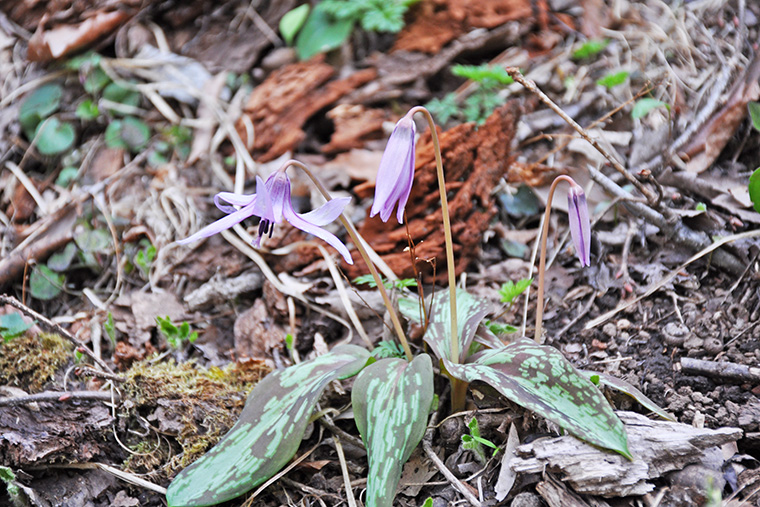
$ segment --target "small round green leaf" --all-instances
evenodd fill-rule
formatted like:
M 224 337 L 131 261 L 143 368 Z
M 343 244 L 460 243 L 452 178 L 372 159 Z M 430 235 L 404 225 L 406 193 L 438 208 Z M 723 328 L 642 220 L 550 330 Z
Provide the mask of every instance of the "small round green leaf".
M 281 34 L 287 45 L 292 45 L 294 39 L 299 30 L 302 28 L 306 20 L 310 10 L 309 4 L 303 4 L 291 10 L 282 17 L 279 24 L 279 29 Z
M 63 274 L 56 273 L 45 265 L 38 265 L 34 267 L 30 276 L 30 292 L 33 297 L 40 300 L 49 300 L 58 296 L 62 289 L 65 279 Z
M 105 229 L 96 229 L 92 230 L 86 230 L 76 235 L 74 239 L 77 245 L 83 252 L 98 253 L 103 253 L 110 250 L 111 240 L 111 235 Z
M 40 87 L 33 91 L 24 101 L 20 106 L 19 115 L 19 120 L 26 134 L 29 139 L 33 139 L 35 130 L 40 122 L 58 110 L 63 92 L 62 86 L 52 83 Z
M 664 107 L 670 111 L 670 105 L 657 99 L 651 98 L 642 98 L 635 103 L 630 116 L 634 119 L 641 119 L 657 108 Z
M 753 127 L 756 130 L 760 131 L 760 102 L 748 102 L 748 109 Z
M 107 85 L 103 91 L 103 98 L 112 102 L 115 102 L 129 106 L 136 107 L 139 105 L 140 99 L 140 94 L 137 92 L 124 87 L 117 83 L 113 82 Z
M 36 147 L 40 154 L 45 155 L 57 155 L 66 151 L 73 146 L 76 136 L 74 126 L 67 122 L 62 122 L 53 117 L 39 124 L 35 134 L 36 138 Z
M 334 19 L 328 15 L 322 7 L 325 3 L 320 3 L 311 12 L 296 39 L 296 50 L 300 60 L 307 60 L 318 53 L 325 52 L 338 48 L 347 40 L 354 28 L 354 21 L 350 19 Z
M 133 152 L 138 152 L 146 147 L 150 136 L 150 128 L 142 121 L 133 117 L 125 117 L 124 119 L 111 122 L 106 129 L 105 134 L 105 141 L 107 146 L 111 148 L 119 148 L 128 149 Z
M 97 105 L 91 99 L 87 99 L 79 104 L 75 112 L 76 116 L 81 119 L 87 121 L 97 118 L 99 114 L 99 110 Z
M 65 246 L 63 250 L 52 255 L 50 257 L 47 262 L 47 266 L 52 270 L 58 272 L 62 272 L 69 268 L 77 252 L 77 247 L 72 241 Z

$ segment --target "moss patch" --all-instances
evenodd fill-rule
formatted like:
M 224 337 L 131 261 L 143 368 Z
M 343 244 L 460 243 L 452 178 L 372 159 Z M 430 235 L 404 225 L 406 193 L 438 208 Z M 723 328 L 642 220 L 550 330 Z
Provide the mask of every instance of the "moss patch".
M 47 383 L 54 379 L 56 372 L 67 364 L 72 358 L 73 345 L 57 334 L 41 333 L 35 336 L 29 334 L 14 339 L 6 343 L 0 343 L 0 383 L 14 386 L 23 389 L 31 394 L 43 391 Z
M 134 364 L 125 374 L 127 380 L 121 387 L 125 403 L 121 404 L 126 411 L 124 420 L 135 422 L 141 417 L 159 430 L 162 435 L 173 437 L 169 444 L 156 440 L 155 435 L 126 442 L 135 452 L 124 463 L 125 470 L 137 473 L 147 473 L 159 471 L 160 475 L 168 478 L 200 457 L 217 442 L 234 424 L 245 403 L 248 394 L 255 385 L 269 370 L 262 362 L 252 361 L 230 364 L 223 368 L 214 367 L 205 369 L 190 362 L 180 364 L 170 361 L 154 364 L 145 361 Z M 182 452 L 178 455 L 171 441 L 176 441 Z

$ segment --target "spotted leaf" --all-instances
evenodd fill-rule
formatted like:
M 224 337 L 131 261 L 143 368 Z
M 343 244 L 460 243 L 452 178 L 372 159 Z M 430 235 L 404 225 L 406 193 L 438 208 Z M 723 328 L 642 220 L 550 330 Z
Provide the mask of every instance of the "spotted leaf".
M 205 506 L 217 504 L 239 496 L 265 481 L 281 469 L 297 451 L 314 408 L 324 388 L 333 380 L 353 376 L 366 365 L 370 354 L 363 348 L 351 345 L 343 345 L 334 348 L 330 353 L 270 374 L 261 381 L 250 394 L 238 421 L 216 446 L 200 459 L 181 471 L 168 488 L 167 499 L 170 506 Z
M 489 311 L 489 304 L 485 301 L 474 297 L 462 289 L 457 289 L 457 317 L 460 357 L 458 362 L 462 362 L 469 354 L 479 326 L 482 320 Z M 433 296 L 430 314 L 430 322 L 423 338 L 437 357 L 451 360 L 450 333 L 450 297 L 448 291 L 440 291 Z M 415 322 L 420 322 L 418 307 L 410 298 L 400 301 L 400 309 L 404 316 Z M 496 343 L 502 344 L 489 332 L 491 339 L 496 339 Z
M 590 378 L 596 385 L 601 384 L 610 388 L 621 392 L 633 398 L 644 407 L 655 413 L 662 418 L 675 422 L 673 417 L 658 406 L 655 402 L 650 399 L 630 383 L 623 380 L 607 374 L 586 370 L 581 370 L 581 373 Z M 598 378 L 598 382 L 594 382 L 594 377 Z
M 425 431 L 433 397 L 433 375 L 431 357 L 423 353 L 410 362 L 396 358 L 383 359 L 365 368 L 357 377 L 352 390 L 352 401 L 356 423 L 367 449 L 369 465 L 366 500 L 367 507 L 391 507 L 402 471 L 402 467 L 422 438 Z
M 489 384 L 509 399 L 557 424 L 575 436 L 590 443 L 613 450 L 631 459 L 627 443 L 627 436 L 623 425 L 601 393 L 592 382 L 569 363 L 560 352 L 551 347 L 538 345 L 531 340 L 522 338 L 517 341 L 496 349 L 485 350 L 474 355 L 464 364 L 454 364 L 444 359 L 445 368 L 451 376 L 467 382 L 480 381 Z

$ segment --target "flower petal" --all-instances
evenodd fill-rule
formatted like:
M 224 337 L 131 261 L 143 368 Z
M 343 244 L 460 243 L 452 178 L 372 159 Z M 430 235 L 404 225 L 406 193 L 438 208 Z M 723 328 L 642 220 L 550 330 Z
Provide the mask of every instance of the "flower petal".
M 305 220 L 317 226 L 323 226 L 337 219 L 351 200 L 351 197 L 341 197 L 339 198 L 335 198 L 327 202 L 318 208 L 300 216 Z
M 587 204 L 585 194 L 582 188 L 577 185 L 573 185 L 568 192 L 568 217 L 571 234 L 577 254 L 581 264 L 581 267 L 590 266 L 590 225 Z
M 244 195 L 246 194 L 239 194 L 228 192 L 219 192 L 214 197 L 214 202 L 217 208 L 226 213 L 232 213 L 236 211 L 235 206 L 244 207 L 255 203 L 256 198 L 256 194 Z M 221 200 L 229 203 L 229 205 L 221 204 Z
M 401 207 L 396 215 L 403 221 L 403 207 L 406 203 L 411 187 L 408 182 L 413 180 L 414 168 L 414 149 L 415 125 L 411 117 L 403 117 L 396 125 L 390 137 L 380 163 L 377 174 L 374 201 L 370 213 L 371 218 L 379 213 L 381 218 L 384 222 L 388 220 L 397 204 Z
M 189 237 L 176 242 L 179 244 L 187 244 L 197 240 L 205 238 L 230 228 L 236 224 L 254 215 L 253 206 L 247 206 L 224 217 L 210 224 Z
M 273 209 L 272 198 L 270 192 L 270 186 L 266 184 L 271 180 L 275 173 L 272 174 L 266 182 L 259 176 L 256 177 L 257 183 L 257 190 L 256 195 L 258 196 L 253 208 L 256 216 L 271 222 L 276 222 Z
M 315 224 L 307 221 L 293 210 L 288 201 L 283 208 L 283 215 L 286 221 L 295 227 L 301 230 L 317 237 L 328 243 L 340 253 L 348 264 L 353 264 L 353 260 L 346 246 L 336 236 Z

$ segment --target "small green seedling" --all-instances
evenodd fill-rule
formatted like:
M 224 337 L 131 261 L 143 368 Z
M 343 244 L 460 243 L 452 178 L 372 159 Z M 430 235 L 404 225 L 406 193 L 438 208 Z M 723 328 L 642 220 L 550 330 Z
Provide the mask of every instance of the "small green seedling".
M 640 119 L 646 116 L 655 109 L 663 107 L 670 111 L 670 105 L 657 99 L 646 97 L 638 100 L 635 104 L 631 112 L 631 117 L 634 119 Z
M 117 345 L 116 344 L 115 325 L 112 313 L 108 312 L 107 318 L 104 324 L 104 329 L 113 346 Z
M 607 47 L 610 41 L 607 39 L 600 40 L 596 39 L 592 39 L 583 43 L 580 47 L 573 52 L 572 57 L 573 60 L 580 60 L 590 58 L 599 54 Z
M 511 280 L 503 284 L 499 291 L 502 303 L 512 304 L 514 299 L 524 292 L 531 284 L 534 278 L 529 278 L 527 279 L 522 279 L 516 284 L 511 281 Z
M 596 81 L 596 85 L 597 84 L 606 88 L 611 89 L 622 84 L 626 82 L 630 73 L 626 71 L 617 72 L 608 74 Z
M 141 270 L 144 276 L 148 276 L 153 262 L 156 256 L 157 252 L 156 248 L 146 240 L 144 239 L 139 242 L 144 247 L 136 253 L 134 262 Z
M 392 358 L 404 358 L 404 352 L 402 348 L 398 343 L 390 341 L 380 341 L 377 346 L 370 354 L 377 359 Z
M 178 328 L 171 320 L 168 316 L 164 318 L 156 317 L 159 332 L 166 340 L 170 347 L 176 350 L 180 349 L 185 342 L 194 343 L 198 337 L 198 333 L 195 331 L 190 332 L 190 326 L 188 322 L 183 322 Z
M 408 278 L 410 279 L 401 279 L 393 281 L 383 279 L 383 284 L 387 290 L 395 289 L 402 290 L 406 288 L 417 286 L 417 281 L 414 279 Z M 353 282 L 358 285 L 366 284 L 373 288 L 377 286 L 377 285 L 372 275 L 362 275 L 354 279 Z
M 307 18 L 310 11 L 310 7 L 308 3 L 299 6 L 286 13 L 281 19 L 279 25 L 279 29 L 282 36 L 287 45 L 292 45 L 296 35 L 303 26 Z
M 493 450 L 491 457 L 495 456 L 499 452 L 499 447 L 492 442 L 481 437 L 477 420 L 474 416 L 468 424 L 470 435 L 461 435 L 462 447 L 467 450 L 471 450 L 474 454 L 476 458 L 481 464 L 485 464 L 489 459 L 483 446 L 491 447 Z

